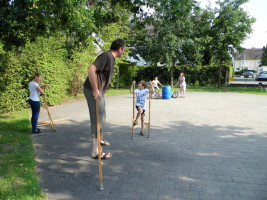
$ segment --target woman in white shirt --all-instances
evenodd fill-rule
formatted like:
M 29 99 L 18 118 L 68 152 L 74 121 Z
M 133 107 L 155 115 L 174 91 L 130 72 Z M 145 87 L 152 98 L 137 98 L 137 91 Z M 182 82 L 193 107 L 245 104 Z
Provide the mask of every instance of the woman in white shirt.
M 36 73 L 32 79 L 29 82 L 30 97 L 29 102 L 31 106 L 32 112 L 31 124 L 32 128 L 32 133 L 34 134 L 38 134 L 43 133 L 43 131 L 37 128 L 37 124 L 39 116 L 40 110 L 40 93 L 43 95 L 45 95 L 43 88 L 47 87 L 50 88 L 50 85 L 47 85 L 39 86 L 39 84 L 42 80 L 42 75 L 38 73 Z

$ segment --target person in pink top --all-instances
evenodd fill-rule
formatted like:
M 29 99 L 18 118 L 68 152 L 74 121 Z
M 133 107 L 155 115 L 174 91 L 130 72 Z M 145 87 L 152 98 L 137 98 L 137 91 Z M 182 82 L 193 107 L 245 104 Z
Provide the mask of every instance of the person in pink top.
M 181 72 L 179 77 L 178 80 L 178 84 L 180 88 L 180 98 L 185 98 L 186 90 L 186 84 L 185 77 L 183 72 Z

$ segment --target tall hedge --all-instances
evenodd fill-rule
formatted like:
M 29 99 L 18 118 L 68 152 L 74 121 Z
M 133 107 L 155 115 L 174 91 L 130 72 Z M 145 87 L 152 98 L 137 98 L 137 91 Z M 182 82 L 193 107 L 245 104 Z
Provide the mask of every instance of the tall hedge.
M 94 39 L 90 38 L 87 41 L 87 45 L 79 50 L 74 51 L 76 50 L 71 49 L 69 53 L 70 57 L 68 65 L 71 73 L 71 76 L 68 81 L 69 88 L 68 89 L 68 93 L 73 96 L 77 96 L 78 94 L 82 92 L 83 84 L 85 80 L 88 75 L 87 71 L 89 66 L 93 63 L 97 56 L 96 46 L 93 44 L 93 40 Z
M 82 86 L 84 81 L 87 76 L 87 69 L 97 56 L 96 49 L 91 38 L 88 39 L 87 44 L 78 48 L 73 45 L 71 39 L 66 38 L 64 34 L 60 33 L 56 34 L 48 38 L 41 37 L 37 38 L 35 42 L 28 42 L 24 48 L 12 49 L 7 52 L 3 49 L 3 46 L 0 42 L 0 113 L 4 113 L 29 106 L 26 101 L 29 97 L 28 82 L 37 71 L 43 74 L 43 84 L 50 84 L 52 89 L 46 89 L 48 104 L 53 105 L 60 103 L 64 99 L 66 95 L 76 95 L 82 92 Z M 116 68 L 119 69 L 119 87 L 126 87 L 131 84 L 132 80 L 140 81 L 141 79 L 148 81 L 153 80 L 156 75 L 164 85 L 170 85 L 170 73 L 166 67 L 162 66 L 136 66 L 127 62 L 120 62 Z M 197 66 L 193 67 L 183 66 L 177 66 L 174 71 L 174 80 L 177 80 L 180 72 L 184 72 L 188 85 L 199 85 L 203 86 L 216 84 L 218 80 L 218 66 L 214 65 L 208 66 Z M 224 65 L 221 79 L 224 83 L 226 73 L 230 66 Z M 116 86 L 117 78 L 114 74 L 111 84 L 111 88 Z
M 216 65 L 209 65 L 207 66 L 197 66 L 193 67 L 183 66 L 176 66 L 174 70 L 174 82 L 176 85 L 180 72 L 184 72 L 187 84 L 190 85 L 199 86 L 215 85 L 218 81 L 218 66 Z M 161 66 L 140 66 L 137 70 L 136 76 L 133 78 L 137 81 L 143 80 L 147 81 L 155 79 L 153 78 L 157 76 L 159 80 L 162 84 L 166 85 L 170 85 L 171 80 L 170 73 L 170 72 L 167 67 Z M 226 71 L 229 71 L 229 67 L 228 65 L 224 65 L 223 67 L 221 80 L 223 84 L 225 80 Z
M 26 106 L 27 90 L 24 86 L 23 84 L 24 80 L 24 72 L 25 70 L 20 61 L 14 48 L 13 50 L 12 50 L 8 52 L 5 52 L 2 47 L 4 46 L 0 43 L 0 114 L 21 108 Z
M 95 50 L 96 48 L 93 44 L 92 39 L 88 39 L 88 44 L 81 47 L 79 49 L 74 47 L 62 33 L 58 33 L 48 38 L 42 37 L 38 37 L 35 42 L 28 42 L 24 48 L 14 49 L 6 52 L 2 47 L 4 46 L 0 43 L 0 113 L 4 113 L 15 110 L 27 107 L 30 105 L 26 102 L 29 97 L 28 83 L 35 73 L 40 72 L 43 76 L 42 84 L 50 84 L 52 89 L 46 89 L 47 101 L 49 105 L 54 105 L 60 103 L 68 95 L 76 95 L 81 92 L 82 85 L 87 75 L 87 69 L 90 64 L 96 58 L 97 54 Z
M 127 62 L 123 63 L 116 64 L 115 70 L 116 74 L 114 73 L 116 75 L 113 75 L 110 86 L 110 88 L 116 88 L 117 85 L 120 88 L 128 88 L 129 84 L 130 86 L 132 82 L 133 81 L 136 74 L 137 68 L 134 63 L 125 63 Z M 117 82 L 118 80 L 118 84 Z
M 54 105 L 61 101 L 67 93 L 68 84 L 68 80 L 71 75 L 70 70 L 66 62 L 66 60 L 68 53 L 64 43 L 66 39 L 63 34 L 58 34 L 50 38 L 39 37 L 34 43 L 27 43 L 21 55 L 22 66 L 23 65 L 25 69 L 24 74 L 24 80 L 23 84 L 26 89 L 28 85 L 28 80 L 30 80 L 34 73 L 38 72 L 43 75 L 43 79 L 42 84 L 51 84 L 51 89 L 45 89 L 47 101 L 50 105 Z

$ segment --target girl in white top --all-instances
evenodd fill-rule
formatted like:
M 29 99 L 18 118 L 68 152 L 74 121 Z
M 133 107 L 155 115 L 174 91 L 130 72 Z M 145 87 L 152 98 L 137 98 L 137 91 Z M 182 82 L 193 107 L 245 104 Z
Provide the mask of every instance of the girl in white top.
M 37 72 L 31 80 L 30 79 L 29 85 L 30 95 L 29 102 L 31 106 L 32 112 L 31 124 L 32 126 L 32 133 L 34 134 L 38 134 L 43 133 L 43 131 L 37 128 L 37 124 L 39 116 L 40 110 L 40 93 L 43 95 L 45 95 L 43 88 L 47 87 L 50 88 L 50 85 L 47 85 L 39 86 L 39 84 L 42 80 L 42 75 L 38 73 Z

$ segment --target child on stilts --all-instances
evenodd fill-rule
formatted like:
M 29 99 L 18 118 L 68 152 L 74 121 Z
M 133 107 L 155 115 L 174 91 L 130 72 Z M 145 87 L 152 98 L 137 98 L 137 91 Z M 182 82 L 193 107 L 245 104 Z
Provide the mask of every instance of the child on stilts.
M 130 92 L 131 94 L 135 93 L 136 95 L 136 101 L 135 105 L 138 112 L 137 113 L 136 118 L 134 122 L 134 125 L 138 125 L 138 119 L 141 118 L 141 128 L 140 135 L 145 136 L 146 134 L 144 131 L 145 113 L 146 107 L 146 103 L 147 95 L 149 94 L 149 90 L 147 89 L 147 85 L 145 81 L 141 80 L 138 85 L 138 90 L 137 88 L 134 92 L 133 90 L 133 86 L 134 86 L 136 82 L 134 81 L 133 80 Z M 150 84 L 151 86 L 151 82 L 150 80 Z

